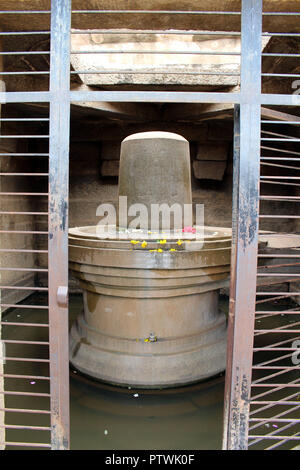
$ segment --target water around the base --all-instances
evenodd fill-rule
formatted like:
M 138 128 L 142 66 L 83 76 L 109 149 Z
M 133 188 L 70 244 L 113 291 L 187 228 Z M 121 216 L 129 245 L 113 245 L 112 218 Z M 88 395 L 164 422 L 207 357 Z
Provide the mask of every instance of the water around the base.
M 157 391 L 122 389 L 95 382 L 79 375 L 71 369 L 70 388 L 71 428 L 71 448 L 86 450 L 106 450 L 147 449 L 174 450 L 221 449 L 224 377 L 219 377 L 207 382 L 177 389 Z M 47 328 L 35 328 L 7 326 L 3 328 L 2 334 L 8 339 L 15 339 L 35 341 L 48 341 Z M 47 314 L 44 310 L 15 308 L 5 315 L 4 321 L 14 322 L 41 323 L 47 322 Z M 49 392 L 49 383 L 44 380 L 16 379 L 6 379 L 5 386 L 6 390 L 21 390 L 26 392 L 45 393 Z M 49 409 L 49 400 L 42 397 L 26 397 L 6 396 L 6 406 L 10 408 L 29 408 L 45 410 Z M 48 375 L 48 363 L 23 363 L 7 362 L 6 373 L 33 375 L 37 376 Z M 6 440 L 13 442 L 48 442 L 51 433 L 44 431 L 16 430 L 7 430 Z M 35 415 L 15 413 L 6 413 L 6 424 L 23 424 L 39 426 L 50 426 L 49 415 Z M 7 351 L 9 356 L 21 357 L 25 356 L 47 358 L 47 347 L 10 344 Z M 80 295 L 72 295 L 70 299 L 70 320 L 73 321 L 82 309 L 82 300 Z M 45 298 L 41 295 L 35 295 L 25 300 L 25 304 L 46 304 Z

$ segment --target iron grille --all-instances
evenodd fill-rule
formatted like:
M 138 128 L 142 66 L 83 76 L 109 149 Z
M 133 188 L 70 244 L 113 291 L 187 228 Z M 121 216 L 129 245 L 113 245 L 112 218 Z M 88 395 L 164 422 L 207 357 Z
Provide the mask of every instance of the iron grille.
M 243 156 L 243 117 L 240 113 L 242 105 L 236 107 L 236 118 L 235 157 L 236 161 L 235 180 L 240 188 L 234 193 L 233 221 L 234 237 L 233 246 L 228 349 L 228 363 L 226 383 L 225 410 L 224 448 L 233 449 L 295 449 L 300 438 L 299 393 L 299 364 L 296 360 L 299 334 L 299 306 L 290 302 L 297 294 L 299 245 L 298 173 L 299 169 L 299 122 L 296 93 L 297 63 L 298 53 L 292 50 L 297 46 L 299 36 L 298 11 L 271 11 L 269 2 L 265 2 L 263 12 L 261 2 L 256 2 L 257 14 L 263 21 L 255 35 L 268 40 L 261 55 L 258 43 L 256 49 L 257 63 L 255 68 L 257 81 L 261 73 L 262 94 L 253 101 L 272 105 L 272 109 L 256 108 L 252 131 L 255 127 L 255 146 L 249 154 Z M 275 82 L 279 93 L 269 101 Z M 281 103 L 292 107 L 290 114 L 280 107 Z M 245 213 L 245 195 L 252 204 Z M 250 175 L 251 169 L 255 175 L 251 183 L 244 174 Z M 282 26 L 285 17 L 287 27 Z M 261 86 L 256 82 L 257 91 Z
M 6 60 L 1 76 L 6 79 L 6 90 L 0 93 L 1 101 L 12 114 L 1 117 L 3 125 L 12 122 L 18 128 L 14 139 L 25 138 L 31 143 L 28 150 L 13 149 L 8 143 L 1 155 L 1 162 L 8 158 L 12 165 L 12 172 L 1 166 L 1 178 L 14 183 L 3 183 L 1 190 L 1 216 L 19 222 L 14 233 L 3 229 L 1 236 L 8 236 L 1 248 L 6 255 L 7 265 L 2 264 L 1 273 L 10 271 L 27 272 L 35 284 L 26 284 L 24 280 L 18 285 L 1 282 L 3 293 L 9 300 L 11 291 L 40 292 L 41 304 L 29 306 L 39 312 L 38 321 L 24 322 L 17 312 L 15 321 L 8 322 L 2 317 L 2 343 L 9 352 L 6 365 L 0 371 L 0 425 L 1 447 L 41 447 L 64 450 L 69 447 L 68 372 L 66 287 L 68 280 L 67 234 L 68 222 L 68 163 L 70 103 L 88 101 L 100 102 L 211 103 L 235 104 L 235 191 L 234 195 L 231 297 L 225 405 L 224 448 L 232 449 L 247 448 L 249 424 L 251 428 L 250 446 L 266 441 L 273 446 L 287 443 L 291 446 L 297 439 L 299 420 L 296 396 L 299 369 L 281 363 L 283 349 L 292 354 L 291 338 L 298 338 L 296 311 L 279 311 L 284 321 L 280 330 L 260 323 L 254 327 L 254 320 L 261 322 L 279 314 L 271 309 L 262 313 L 254 303 L 270 296 L 270 292 L 256 291 L 257 260 L 269 253 L 258 254 L 259 221 L 275 214 L 259 212 L 259 200 L 267 202 L 269 197 L 283 202 L 275 193 L 260 192 L 259 182 L 265 187 L 274 183 L 267 173 L 260 181 L 260 168 L 266 168 L 266 164 L 291 166 L 283 160 L 293 158 L 293 171 L 297 172 L 297 150 L 287 147 L 287 152 L 279 145 L 279 164 L 269 152 L 277 152 L 278 139 L 297 143 L 298 133 L 285 133 L 281 119 L 280 131 L 268 130 L 273 119 L 261 120 L 261 107 L 300 106 L 299 95 L 286 91 L 298 77 L 295 64 L 299 54 L 286 52 L 283 39 L 289 37 L 296 41 L 299 34 L 298 20 L 300 13 L 273 11 L 272 2 L 265 2 L 266 12 L 262 11 L 262 0 L 242 0 L 242 11 L 177 10 L 132 10 L 82 9 L 81 2 L 74 0 L 71 13 L 71 0 L 53 0 L 42 10 L 18 10 L 16 1 L 14 11 L 0 11 L 3 28 L 0 38 L 19 37 L 20 50 L 10 51 L 9 44 L 1 54 Z M 125 23 L 132 34 L 165 34 L 189 34 L 181 29 L 183 16 L 188 19 L 189 28 L 194 34 L 210 36 L 221 35 L 242 36 L 241 51 L 218 51 L 215 56 L 240 58 L 240 71 L 227 73 L 232 77 L 236 76 L 241 87 L 228 92 L 134 91 L 92 90 L 76 86 L 76 76 L 117 76 L 120 71 L 110 67 L 101 70 L 75 67 L 74 56 L 90 56 L 91 50 L 70 48 L 70 38 L 92 34 L 129 34 L 123 30 Z M 279 355 L 266 364 L 265 360 L 252 363 L 253 352 L 259 357 L 261 347 L 253 346 L 254 334 L 269 341 L 263 348 Z M 9 435 L 25 429 L 30 435 L 44 431 L 48 437 L 41 441 L 33 437 L 24 443 Z M 173 70 L 174 75 L 183 73 L 198 76 L 227 76 L 226 71 Z M 100 48 L 91 54 L 135 56 L 140 51 Z M 41 375 L 24 374 L 23 364 L 38 361 L 43 365 Z M 36 35 L 40 36 L 39 49 L 22 51 L 22 41 Z M 285 84 L 279 94 L 268 93 L 269 80 L 283 78 Z M 16 405 L 10 406 L 8 399 L 13 396 L 31 397 L 25 410 Z M 40 357 L 34 350 L 31 356 L 18 357 L 16 352 L 26 346 L 44 348 Z M 277 52 L 262 52 L 262 41 L 277 39 Z M 40 110 L 44 102 L 43 113 L 28 117 L 22 107 L 25 102 Z M 288 411 L 277 413 L 274 387 L 287 394 L 280 398 L 280 404 Z M 11 189 L 18 178 L 26 179 L 26 190 L 17 194 Z M 17 32 L 9 29 L 12 14 L 17 16 L 23 25 Z M 26 333 L 32 326 L 43 332 L 36 340 L 28 339 Z M 19 91 L 17 79 L 19 75 L 27 76 L 28 90 Z M 34 397 L 46 398 L 47 402 L 41 409 L 34 410 Z M 20 244 L 30 236 L 37 237 L 34 247 L 25 248 Z M 159 55 L 183 57 L 186 51 L 160 51 Z M 265 147 L 266 139 L 272 139 L 275 147 L 260 156 L 260 149 Z M 284 202 L 296 208 L 298 199 L 293 191 Z M 19 162 L 33 161 L 31 172 L 20 170 Z M 37 179 L 40 192 L 32 193 L 30 178 Z M 204 32 L 199 29 L 199 24 L 206 24 L 209 18 L 214 27 Z M 275 331 L 285 335 L 285 339 L 274 343 L 271 339 Z M 31 219 L 34 228 L 24 230 L 23 216 Z M 28 424 L 27 417 L 41 415 L 42 421 Z M 2 310 L 14 306 L 14 302 L 1 300 Z M 264 388 L 271 399 L 266 400 L 255 390 Z M 15 306 L 21 312 L 26 311 L 27 305 L 25 300 Z M 9 371 L 12 363 L 22 364 L 17 373 Z M 262 434 L 251 434 L 255 426 L 265 427 Z M 48 278 L 47 287 L 38 285 L 43 274 Z M 192 51 L 193 55 L 212 55 L 211 51 Z M 49 163 L 48 167 L 34 164 L 41 158 Z M 20 207 L 9 202 L 16 198 L 23 198 Z M 232 18 L 224 32 L 223 17 Z M 137 17 L 143 29 L 132 29 Z M 270 73 L 268 62 L 278 59 Z M 295 180 L 283 184 L 296 185 L 297 176 L 289 177 Z M 32 135 L 25 129 L 28 123 L 34 131 Z M 39 383 L 41 392 L 30 391 Z M 298 213 L 288 213 L 289 218 L 297 218 Z M 258 415 L 267 410 L 276 415 Z M 260 375 L 252 380 L 252 369 Z M 284 379 L 287 373 L 292 375 L 287 384 Z M 48 266 L 38 263 L 48 258 Z M 258 270 L 258 277 L 263 278 L 264 271 Z M 44 179 L 48 179 L 48 188 L 44 189 Z M 272 296 L 278 298 L 282 295 L 275 291 Z M 11 139 L 4 131 L 2 139 Z M 280 367 L 275 373 L 269 367 Z M 251 415 L 249 415 L 252 382 Z M 138 76 L 140 71 L 129 72 Z M 32 263 L 24 266 L 25 259 Z M 294 323 L 287 326 L 291 317 Z M 271 272 L 280 276 L 281 271 Z M 284 260 L 290 257 L 284 252 Z M 145 55 L 154 54 L 146 50 Z
M 68 114 L 69 104 L 62 97 L 69 74 L 68 42 L 64 34 L 68 29 L 68 8 L 64 9 L 63 2 L 53 0 L 48 10 L 30 11 L 26 10 L 0 11 L 4 51 L 0 52 L 3 59 L 1 101 L 5 106 L 5 111 L 1 117 L 1 263 L 1 343 L 4 360 L 0 370 L 0 447 L 11 449 L 32 448 L 65 449 L 69 447 L 68 360 L 67 340 L 68 328 L 68 313 L 64 289 L 68 282 L 66 237 L 67 223 L 66 199 L 68 184 Z M 19 18 L 20 30 L 10 30 L 11 18 Z M 21 75 L 26 90 L 19 91 Z M 27 296 L 36 293 L 34 302 Z M 5 312 L 14 309 L 8 318 Z M 42 30 L 39 20 L 42 15 Z M 63 130 L 64 142 L 60 138 Z M 34 37 L 34 47 L 30 44 Z

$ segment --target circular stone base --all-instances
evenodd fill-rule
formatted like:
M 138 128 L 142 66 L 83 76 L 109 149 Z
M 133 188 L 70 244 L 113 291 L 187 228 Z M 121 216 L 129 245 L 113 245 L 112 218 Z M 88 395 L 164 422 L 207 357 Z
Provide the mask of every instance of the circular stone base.
M 221 320 L 210 329 L 197 335 L 179 340 L 173 338 L 144 343 L 140 341 L 132 341 L 134 349 L 127 353 L 123 350 L 122 339 L 115 338 L 114 344 L 115 350 L 105 349 L 105 339 L 103 345 L 99 334 L 97 345 L 89 343 L 86 337 L 86 326 L 89 330 L 82 314 L 73 325 L 70 334 L 70 362 L 74 368 L 91 377 L 119 386 L 128 386 L 138 388 L 156 389 L 173 387 L 201 381 L 225 371 L 226 355 L 226 323 L 224 314 L 219 312 L 218 316 Z M 165 352 L 169 350 L 173 351 L 171 353 Z
M 226 344 L 226 316 L 218 310 L 219 289 L 223 287 L 228 276 L 230 263 L 230 232 L 226 229 L 204 227 L 204 239 L 198 240 L 193 232 L 190 240 L 179 239 L 178 234 L 157 238 L 158 234 L 149 234 L 147 241 L 138 241 L 137 233 L 125 233 L 124 239 L 113 238 L 103 239 L 97 237 L 95 227 L 83 227 L 70 230 L 69 241 L 70 268 L 83 290 L 84 304 L 84 314 L 79 316 L 70 333 L 70 358 L 72 365 L 84 374 L 113 384 L 141 388 L 164 388 L 178 386 L 204 380 L 225 370 Z

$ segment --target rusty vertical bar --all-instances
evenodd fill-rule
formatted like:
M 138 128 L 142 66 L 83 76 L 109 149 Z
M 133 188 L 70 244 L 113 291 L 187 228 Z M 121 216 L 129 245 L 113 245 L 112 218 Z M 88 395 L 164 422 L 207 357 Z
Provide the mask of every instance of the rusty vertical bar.
M 236 285 L 235 278 L 237 258 L 238 215 L 239 177 L 240 151 L 240 105 L 234 105 L 234 125 L 233 148 L 233 179 L 232 210 L 232 237 L 231 260 L 231 271 L 230 294 L 230 298 L 228 324 L 227 359 L 226 369 L 225 392 L 224 406 L 223 449 L 226 450 L 227 446 L 228 428 L 230 425 L 229 420 L 230 398 L 231 388 L 230 390 L 231 382 L 230 380 L 232 373 L 233 343 L 234 333 L 234 303 L 236 295 Z
M 262 0 L 242 0 L 242 12 L 241 35 L 242 39 L 241 54 L 241 89 L 240 112 L 240 148 L 238 168 L 235 172 L 237 176 L 236 214 L 233 218 L 234 227 L 233 254 L 231 270 L 231 282 L 229 320 L 227 368 L 226 376 L 223 448 L 231 450 L 248 449 L 249 408 L 251 385 L 255 307 L 257 259 L 259 202 L 260 148 L 260 111 L 261 89 L 261 44 L 262 22 Z
M 69 448 L 69 368 L 68 335 L 68 307 L 67 298 L 68 276 L 68 195 L 70 107 L 69 96 L 70 56 L 71 0 L 51 0 L 51 56 L 50 63 L 50 128 L 49 151 L 49 254 L 48 258 L 49 268 L 49 309 L 50 365 L 51 407 L 51 446 L 53 450 L 64 450 Z
M 5 412 L 1 410 L 4 410 L 5 406 L 5 402 L 4 389 L 5 386 L 3 374 L 4 374 L 4 368 L 5 346 L 2 340 L 2 324 L 1 326 L 2 318 L 2 307 L 0 307 L 0 446 L 0 450 L 4 450 L 5 448 L 6 433 L 5 430 Z M 0 71 L 4 70 L 3 69 L 3 60 L 1 56 L 0 61 Z M 1 81 L 1 85 L 0 87 L 2 92 L 5 92 L 4 82 Z M 3 168 L 3 162 L 4 161 L 0 160 L 0 172 Z M 2 289 L 0 289 L 0 301 L 2 304 Z M 0 281 L 2 286 L 2 272 L 0 272 Z M 0 117 L 2 112 L 1 103 L 0 105 Z M 2 131 L 1 124 L 0 122 L 0 136 Z M 0 45 L 0 49 L 2 52 L 2 40 Z M 1 185 L 1 180 L 0 183 L 0 191 L 2 190 Z

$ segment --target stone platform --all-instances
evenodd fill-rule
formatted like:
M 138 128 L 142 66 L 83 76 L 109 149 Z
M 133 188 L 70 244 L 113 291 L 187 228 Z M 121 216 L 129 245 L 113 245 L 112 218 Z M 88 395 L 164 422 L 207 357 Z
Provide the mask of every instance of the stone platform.
M 127 239 L 97 239 L 96 227 L 82 227 L 70 230 L 69 240 L 70 258 L 70 268 L 84 292 L 84 313 L 78 318 L 71 331 L 71 364 L 83 373 L 114 384 L 147 388 L 160 388 L 195 382 L 217 374 L 225 369 L 226 349 L 226 316 L 218 310 L 218 294 L 229 276 L 231 234 L 229 230 L 205 226 L 203 243 L 190 234 L 188 240 L 181 240 L 175 230 L 172 237 L 165 239 L 165 233 L 150 233 L 147 238 L 141 232 L 127 233 Z

